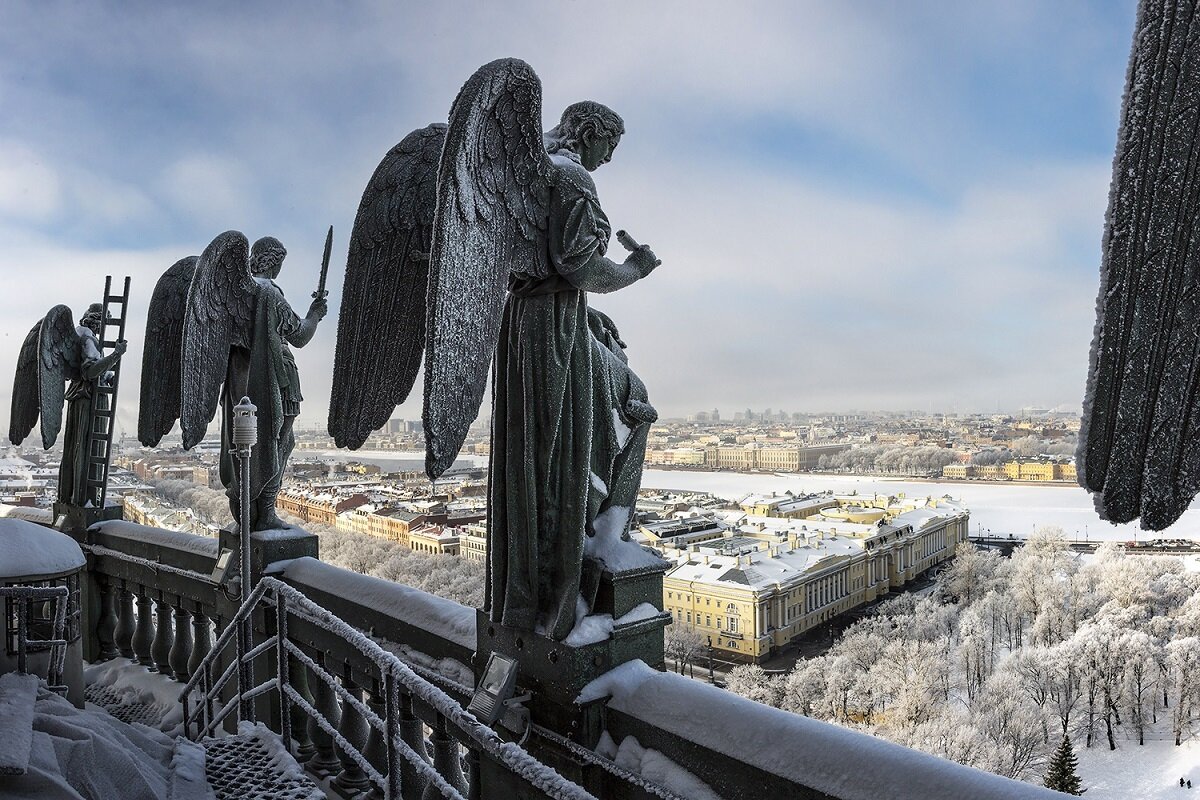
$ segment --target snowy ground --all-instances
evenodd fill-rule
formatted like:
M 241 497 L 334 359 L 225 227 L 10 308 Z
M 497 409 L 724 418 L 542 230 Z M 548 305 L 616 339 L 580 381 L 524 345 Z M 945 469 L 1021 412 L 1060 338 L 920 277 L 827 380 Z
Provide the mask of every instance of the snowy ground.
M 1150 536 L 1174 538 L 1200 538 L 1200 505 L 1194 504 L 1175 524 L 1159 535 L 1139 530 L 1136 524 L 1114 525 L 1099 518 L 1087 492 L 1074 484 L 1045 486 L 962 482 L 921 482 L 866 476 L 674 471 L 647 470 L 643 474 L 642 487 L 709 492 L 718 496 L 734 499 L 752 492 L 815 492 L 829 490 L 862 494 L 950 495 L 963 501 L 970 511 L 972 534 L 985 532 L 1023 537 L 1042 525 L 1060 526 L 1068 538 L 1124 541 L 1143 540 Z
M 1110 751 L 1104 738 L 1089 749 L 1083 747 L 1081 742 L 1073 742 L 1079 765 L 1077 770 L 1089 800 L 1186 800 L 1190 797 L 1200 798 L 1200 739 L 1194 734 L 1179 747 L 1174 746 L 1169 721 L 1160 718 L 1143 747 L 1138 745 L 1136 739 L 1117 738 L 1118 750 Z M 1179 787 L 1180 776 L 1192 781 L 1194 795 Z M 1131 728 L 1127 734 L 1134 736 Z

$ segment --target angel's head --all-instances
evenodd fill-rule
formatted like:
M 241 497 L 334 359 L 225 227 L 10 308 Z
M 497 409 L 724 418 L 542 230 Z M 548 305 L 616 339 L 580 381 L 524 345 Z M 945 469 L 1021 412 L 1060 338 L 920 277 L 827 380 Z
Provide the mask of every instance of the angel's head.
M 88 329 L 99 335 L 104 317 L 104 308 L 102 304 L 98 303 L 92 303 L 88 308 L 79 321 L 79 325 Z
M 589 171 L 593 171 L 610 160 L 612 154 L 625 130 L 622 118 L 610 108 L 594 101 L 583 101 L 568 106 L 563 113 L 559 125 L 550 131 L 550 137 L 558 141 L 560 147 L 570 150 L 579 156 L 581 164 Z
M 255 277 L 265 277 L 274 280 L 279 274 L 287 251 L 280 241 L 273 237 L 268 236 L 258 239 L 252 246 L 249 264 L 251 272 Z

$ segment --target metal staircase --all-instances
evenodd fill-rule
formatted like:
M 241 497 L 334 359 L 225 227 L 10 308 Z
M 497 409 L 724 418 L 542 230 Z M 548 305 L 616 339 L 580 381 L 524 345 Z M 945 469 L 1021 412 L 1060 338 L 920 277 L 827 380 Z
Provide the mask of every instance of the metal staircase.
M 107 380 L 102 376 L 96 383 L 91 400 L 91 428 L 88 439 L 86 474 L 86 493 L 87 503 L 96 508 L 103 508 L 106 498 L 107 482 L 115 420 L 116 400 L 121 364 L 119 359 L 111 371 L 111 375 Z M 103 315 L 99 340 L 102 351 L 116 346 L 117 342 L 124 339 L 128 305 L 130 278 L 125 276 L 122 294 L 112 294 L 112 276 L 106 276 L 103 300 Z M 109 339 L 110 325 L 116 325 L 117 333 L 114 339 Z M 119 307 L 119 313 L 114 316 L 110 315 L 111 307 Z

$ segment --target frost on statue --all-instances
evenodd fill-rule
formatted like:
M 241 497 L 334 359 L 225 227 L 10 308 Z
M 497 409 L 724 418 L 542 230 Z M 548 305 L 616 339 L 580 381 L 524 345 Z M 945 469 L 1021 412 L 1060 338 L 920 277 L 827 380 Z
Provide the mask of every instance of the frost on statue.
M 1200 489 L 1200 381 L 1195 367 L 1200 359 L 1200 247 L 1200 184 L 1191 165 L 1200 127 L 1200 46 L 1193 34 L 1194 3 L 1171 0 L 1141 0 L 1127 80 L 1104 235 L 1100 288 L 1077 461 L 1080 484 L 1093 493 L 1100 516 L 1120 524 L 1140 517 L 1143 528 L 1161 530 L 1176 521 Z
M 436 479 L 452 464 L 480 407 L 491 363 L 493 411 L 490 465 L 488 589 L 484 605 L 492 620 L 516 629 L 539 630 L 562 642 L 575 627 L 579 593 L 596 582 L 582 580 L 586 541 L 602 527 L 636 550 L 628 536 L 650 424 L 657 418 L 643 384 L 629 367 L 617 328 L 608 317 L 588 306 L 587 292 L 613 292 L 646 277 L 659 263 L 653 252 L 619 232 L 616 237 L 632 252 L 621 262 L 606 258 L 612 228 L 600 207 L 590 173 L 609 160 L 625 129 L 619 115 L 596 102 L 568 106 L 556 128 L 541 134 L 541 82 L 522 61 L 508 58 L 485 65 L 469 79 L 452 106 L 448 125 L 435 124 L 410 134 L 385 156 L 364 192 L 352 235 L 340 315 L 329 429 L 338 445 L 358 448 L 408 395 L 425 352 L 424 409 L 427 473 Z M 611 542 L 598 549 L 617 554 Z
M 54 444 L 63 423 L 63 406 L 68 406 L 58 490 L 59 502 L 81 507 L 87 505 L 87 454 L 90 433 L 93 429 L 93 394 L 98 386 L 111 376 L 110 372 L 127 348 L 125 340 L 118 341 L 111 353 L 105 354 L 99 338 L 105 313 L 103 304 L 93 303 L 75 326 L 70 307 L 56 304 L 27 334 L 19 353 L 12 399 L 9 439 L 15 445 L 20 445 L 40 419 L 40 432 L 44 449 L 49 450 Z
M 258 435 L 250 461 L 250 528 L 257 531 L 289 527 L 276 516 L 275 505 L 285 467 L 295 443 L 292 427 L 302 400 L 298 370 L 289 346 L 303 347 L 310 341 L 327 310 L 323 291 L 316 292 L 305 317 L 297 316 L 276 282 L 287 251 L 279 240 L 266 236 L 250 246 L 245 236 L 236 230 L 218 235 L 199 256 L 181 259 L 158 280 L 150 303 L 143 359 L 138 437 L 143 445 L 153 447 L 180 420 L 185 450 L 201 442 L 220 402 L 222 409 L 222 436 L 220 476 L 229 498 L 233 520 L 239 520 L 239 479 L 232 452 L 232 408 L 244 396 L 249 396 L 258 408 Z

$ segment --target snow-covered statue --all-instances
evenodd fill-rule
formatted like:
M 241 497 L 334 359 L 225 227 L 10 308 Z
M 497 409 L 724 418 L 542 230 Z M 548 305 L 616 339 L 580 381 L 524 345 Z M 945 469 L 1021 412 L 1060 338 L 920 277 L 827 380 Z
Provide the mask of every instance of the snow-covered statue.
M 250 249 L 247 238 L 236 230 L 218 235 L 199 256 L 181 259 L 159 279 L 150 303 L 143 360 L 139 417 L 139 441 L 153 447 L 180 420 L 185 450 L 201 442 L 220 402 L 222 409 L 222 439 L 220 473 L 235 521 L 239 519 L 239 477 L 232 449 L 232 407 L 245 395 L 258 407 L 258 436 L 250 462 L 250 524 L 252 531 L 288 527 L 276 516 L 275 505 L 287 461 L 294 446 L 293 424 L 302 399 L 298 372 L 289 345 L 302 348 L 310 341 L 327 310 L 324 290 L 318 290 L 304 318 L 297 315 L 275 282 L 287 252 L 281 243 L 272 237 L 261 238 Z
M 1104 235 L 1100 286 L 1077 463 L 1080 484 L 1093 493 L 1099 515 L 1120 524 L 1141 517 L 1141 527 L 1159 531 L 1178 519 L 1200 489 L 1200 178 L 1193 165 L 1200 139 L 1200 43 L 1193 34 L 1195 3 L 1172 0 L 1141 0 L 1125 92 Z
M 93 423 L 93 394 L 99 382 L 104 381 L 126 350 L 126 341 L 118 340 L 111 352 L 104 355 L 99 338 L 105 313 L 103 304 L 93 303 L 75 326 L 69 306 L 56 305 L 28 332 L 19 354 L 12 398 L 9 439 L 15 446 L 22 443 L 39 419 L 43 447 L 48 450 L 54 445 L 62 425 L 64 403 L 68 408 L 58 488 L 58 502 L 83 507 L 88 503 L 87 480 L 87 454 Z
M 509 58 L 484 65 L 465 84 L 451 108 L 448 126 L 436 124 L 410 134 L 386 155 L 364 192 L 351 240 L 340 317 L 329 428 L 338 445 L 358 448 L 410 392 L 425 351 L 424 418 L 427 474 L 435 479 L 452 465 L 479 410 L 492 364 L 492 431 L 489 498 L 489 566 L 485 609 L 494 621 L 564 639 L 575 625 L 585 550 L 604 550 L 597 542 L 627 539 L 641 474 L 648 429 L 657 416 L 640 381 L 628 367 L 623 344 L 611 319 L 588 307 L 587 293 L 619 290 L 647 276 L 659 263 L 652 251 L 619 232 L 618 237 L 631 251 L 622 262 L 607 258 L 611 227 L 599 204 L 590 173 L 609 161 L 625 129 L 619 115 L 597 102 L 579 102 L 567 108 L 558 125 L 542 136 L 540 80 L 525 62 Z

